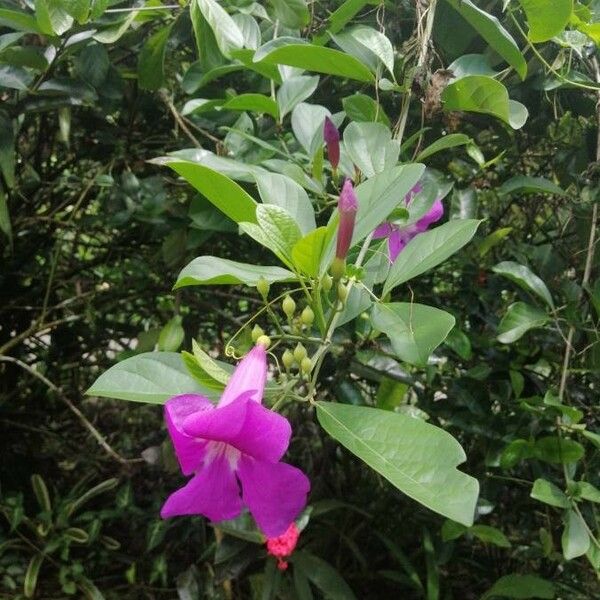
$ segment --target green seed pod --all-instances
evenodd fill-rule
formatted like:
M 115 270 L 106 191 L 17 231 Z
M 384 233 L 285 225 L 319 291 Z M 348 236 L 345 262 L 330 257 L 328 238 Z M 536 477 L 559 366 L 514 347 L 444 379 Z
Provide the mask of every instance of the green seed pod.
M 262 346 L 266 349 L 268 349 L 271 343 L 271 341 L 269 337 L 265 335 L 261 335 L 256 341 L 256 344 Z
M 301 364 L 303 360 L 307 355 L 307 351 L 305 347 L 300 343 L 298 343 L 293 353 L 294 359 L 300 364 Z
M 343 304 L 346 300 L 348 295 L 348 290 L 347 286 L 340 282 L 338 285 L 337 290 L 338 298 Z
M 270 284 L 269 283 L 265 278 L 261 277 L 258 281 L 256 286 L 259 293 L 263 298 L 265 300 L 267 299 L 269 292 L 270 288 Z
M 288 295 L 286 295 L 282 303 L 282 308 L 287 317 L 290 318 L 293 316 L 296 308 L 296 304 L 294 300 Z
M 322 278 L 321 282 L 321 286 L 325 292 L 329 292 L 331 290 L 333 283 L 332 277 L 330 275 L 326 274 Z
M 308 375 L 311 372 L 312 368 L 312 361 L 309 357 L 305 356 L 302 360 L 300 364 L 301 372 Z
M 259 325 L 255 325 L 251 333 L 252 341 L 255 342 L 262 336 L 264 335 L 264 331 Z
M 303 324 L 308 326 L 312 325 L 313 322 L 315 317 L 313 310 L 308 306 L 306 307 L 305 307 L 301 314 L 301 320 Z
M 292 352 L 288 349 L 286 349 L 283 354 L 282 357 L 282 361 L 285 368 L 287 370 L 291 369 L 295 362 L 294 356 Z

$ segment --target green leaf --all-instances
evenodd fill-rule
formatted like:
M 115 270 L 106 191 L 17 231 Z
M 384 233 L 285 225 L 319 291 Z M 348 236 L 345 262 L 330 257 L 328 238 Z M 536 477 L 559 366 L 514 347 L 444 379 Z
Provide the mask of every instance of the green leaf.
M 348 118 L 353 121 L 362 122 L 378 122 L 389 127 L 390 123 L 389 119 L 382 107 L 378 102 L 365 94 L 356 93 L 351 96 L 342 99 L 342 104 Z
M 552 600 L 555 596 L 554 583 L 534 575 L 525 575 L 511 574 L 498 579 L 494 584 L 491 589 L 486 592 L 482 598 L 484 600 L 495 597 L 506 598 L 511 598 L 521 600 L 533 599 Z
M 164 163 L 176 172 L 201 193 L 215 206 L 235 222 L 247 222 L 256 223 L 256 202 L 244 189 L 228 177 L 208 167 L 189 161 L 174 160 L 167 158 Z
M 573 7 L 573 0 L 518 0 L 524 10 L 529 27 L 528 37 L 532 42 L 537 43 L 547 41 L 562 32 L 568 23 L 572 13 Z
M 600 434 L 590 431 L 584 430 L 580 433 L 589 440 L 596 448 L 600 449 Z
M 39 71 L 43 71 L 48 67 L 48 63 L 42 52 L 42 49 L 29 46 L 21 46 L 17 47 L 9 47 L 0 52 L 0 62 L 8 64 L 17 67 L 25 67 Z
M 10 244 L 12 244 L 12 228 L 8 206 L 6 196 L 2 188 L 0 186 L 0 230 L 6 235 L 8 239 Z
M 392 266 L 387 280 L 384 286 L 383 295 L 391 291 L 394 287 L 419 275 L 438 265 L 459 250 L 471 240 L 480 224 L 479 220 L 460 220 L 456 219 L 446 223 L 427 232 L 422 233 L 409 242 Z
M 29 13 L 2 8 L 0 8 L 0 25 L 19 31 L 34 33 L 42 33 L 35 17 Z
M 286 27 L 293 29 L 299 29 L 307 25 L 310 19 L 310 14 L 305 0 L 268 0 L 272 4 L 274 9 L 274 18 L 279 21 Z
M 86 22 L 90 11 L 90 0 L 62 0 L 63 5 L 68 14 L 75 18 L 80 25 Z
M 502 531 L 495 527 L 484 525 L 473 525 L 468 531 L 473 535 L 486 544 L 492 544 L 503 548 L 507 548 L 511 547 L 511 544 Z
M 527 64 L 524 57 L 512 36 L 502 25 L 497 18 L 478 7 L 470 0 L 447 0 L 452 7 L 471 25 L 501 57 L 516 70 L 522 80 L 525 79 L 527 72 Z
M 61 0 L 35 0 L 35 11 L 37 23 L 42 33 L 50 35 L 56 35 L 60 36 L 70 29 L 74 21 L 72 17 L 67 13 Z
M 553 309 L 554 303 L 551 295 L 544 281 L 535 274 L 527 267 L 518 263 L 510 261 L 504 261 L 494 266 L 492 270 L 496 273 L 501 275 L 509 279 L 527 291 L 539 297 Z
M 370 70 L 354 57 L 334 49 L 308 44 L 286 43 L 280 46 L 276 46 L 271 50 L 271 45 L 265 45 L 258 50 L 254 58 L 255 62 L 261 61 L 270 64 L 281 64 L 317 72 L 365 82 L 372 82 L 374 78 Z
M 106 79 L 109 70 L 110 64 L 108 53 L 104 46 L 96 42 L 92 42 L 91 44 L 82 49 L 75 59 L 76 69 L 78 76 L 91 85 L 98 88 Z
M 457 58 L 448 66 L 448 70 L 452 71 L 455 80 L 466 76 L 473 75 L 481 75 L 494 77 L 498 74 L 490 65 L 486 56 L 482 54 L 467 54 Z
M 241 94 L 230 99 L 221 106 L 221 109 L 247 111 L 251 111 L 259 113 L 267 113 L 275 119 L 279 119 L 279 111 L 277 103 L 269 97 L 261 94 L 253 93 Z
M 493 232 L 484 238 L 480 244 L 478 250 L 481 257 L 485 256 L 491 249 L 497 245 L 512 232 L 513 228 L 511 227 L 504 227 L 506 228 L 501 228 Z
M 238 26 L 228 13 L 223 9 L 221 5 L 214 0 L 194 0 L 197 4 L 198 8 L 209 25 L 215 37 L 216 42 L 220 51 L 225 57 L 230 58 L 233 50 L 239 49 L 244 46 L 244 37 Z
M 371 312 L 371 320 L 374 327 L 387 335 L 397 356 L 404 361 L 419 366 L 426 366 L 430 355 L 444 340 L 455 324 L 455 318 L 445 311 L 425 305 L 410 303 L 375 303 Z
M 140 53 L 138 61 L 138 81 L 141 88 L 149 90 L 155 90 L 160 88 L 163 84 L 165 79 L 164 64 L 167 43 L 171 30 L 171 25 L 162 28 L 152 35 L 144 44 Z
M 379 62 L 384 65 L 394 80 L 394 52 L 393 47 L 389 39 L 381 32 L 373 28 L 363 25 L 358 25 L 340 34 L 331 36 L 335 42 L 346 52 L 352 55 L 363 63 L 368 65 L 375 72 Z
M 500 464 L 503 469 L 509 469 L 513 467 L 523 460 L 533 457 L 533 446 L 530 441 L 522 439 L 517 439 L 510 442 L 503 450 L 500 457 Z
M 291 121 L 292 129 L 295 136 L 298 141 L 310 157 L 312 158 L 319 147 L 323 146 L 323 124 L 326 116 L 331 116 L 330 111 L 323 106 L 310 104 L 302 102 L 295 106 L 292 112 Z
M 575 441 L 568 438 L 559 438 L 556 436 L 547 436 L 536 440 L 534 447 L 534 456 L 540 460 L 553 464 L 567 464 L 576 462 L 585 456 L 585 451 L 582 445 Z
M 503 183 L 498 189 L 498 194 L 503 195 L 509 195 L 517 192 L 522 194 L 531 193 L 542 193 L 555 194 L 565 196 L 565 191 L 551 181 L 541 177 L 532 177 L 519 175 L 511 178 Z
M 0 114 L 0 172 L 4 177 L 6 183 L 9 189 L 15 187 L 15 139 L 13 121 L 1 111 Z M 8 211 L 5 197 L 0 189 L 2 196 L 3 212 L 6 217 L 2 219 L 3 223 L 2 230 L 9 235 L 7 230 L 11 227 L 8 218 Z M 0 77 L 2 76 L 0 69 Z
M 199 393 L 211 399 L 219 398 L 219 394 L 214 390 L 200 386 L 196 380 L 189 375 L 179 354 L 170 352 L 150 352 L 136 355 L 118 363 L 97 378 L 93 385 L 87 390 L 86 394 L 96 396 L 132 401 L 162 404 L 172 396 L 185 393 Z
M 303 572 L 317 588 L 323 592 L 323 597 L 329 600 L 357 600 L 351 589 L 337 570 L 324 560 L 311 554 L 305 550 L 300 550 L 293 553 L 289 560 L 293 563 L 294 567 L 299 566 Z
M 185 332 L 182 326 L 182 317 L 178 315 L 169 320 L 169 321 L 162 329 L 159 335 L 158 342 L 158 350 L 161 351 L 173 352 L 177 351 L 183 342 L 185 336 Z
M 33 598 L 35 594 L 40 569 L 44 559 L 44 555 L 40 553 L 36 553 L 30 560 L 24 579 L 24 584 L 23 593 L 26 598 Z
M 454 327 L 449 333 L 444 343 L 455 352 L 460 357 L 464 360 L 469 360 L 472 356 L 472 346 L 469 338 L 461 329 Z
M 449 433 L 422 420 L 399 414 L 372 408 L 338 404 L 320 401 L 317 405 L 317 416 L 322 427 L 335 439 L 407 495 L 430 509 L 467 526 L 472 524 L 479 488 L 477 480 L 457 470 L 456 466 L 465 461 L 466 457 L 460 445 Z
M 327 32 L 319 34 L 312 39 L 315 44 L 323 45 L 329 40 L 329 34 L 334 34 L 341 30 L 365 5 L 373 3 L 373 0 L 345 0 L 333 13 L 329 14 Z
M 42 511 L 50 513 L 52 509 L 52 506 L 49 493 L 46 485 L 42 477 L 38 474 L 33 474 L 31 477 L 31 482 L 33 491 L 35 496 Z
M 215 360 L 202 350 L 199 344 L 194 340 L 192 340 L 193 355 L 200 367 L 215 381 L 224 386 L 227 384 L 231 376 L 230 372 L 224 368 Z
M 392 139 L 392 134 L 388 127 L 380 123 L 360 122 L 353 122 L 348 125 L 344 132 L 344 146 L 351 160 L 363 173 L 365 177 L 369 178 L 396 165 L 400 150 L 399 142 Z
M 547 314 L 535 307 L 523 302 L 515 302 L 509 306 L 506 313 L 498 325 L 497 336 L 498 341 L 505 344 L 509 344 L 514 342 L 521 338 L 526 332 L 532 329 L 543 327 L 548 320 Z
M 441 97 L 444 104 L 444 109 L 450 111 L 465 111 L 492 115 L 500 119 L 515 129 L 520 128 L 524 123 L 523 119 L 522 106 L 518 103 L 512 105 L 512 113 L 509 98 L 506 88 L 503 84 L 490 77 L 478 75 L 470 75 L 449 84 L 444 90 Z
M 292 179 L 284 175 L 265 171 L 254 174 L 258 187 L 259 193 L 263 203 L 276 205 L 285 210 L 291 215 L 298 225 L 303 236 L 316 228 L 314 210 L 306 191 Z
M 560 508 L 570 508 L 570 502 L 565 493 L 552 483 L 544 479 L 536 479 L 531 490 L 530 496 L 535 499 L 546 504 Z
M 600 503 L 600 490 L 590 483 L 584 481 L 580 481 L 575 484 L 577 492 L 581 498 L 596 503 Z
M 196 285 L 233 285 L 242 284 L 250 286 L 255 286 L 262 277 L 270 283 L 296 280 L 295 274 L 278 266 L 264 266 L 242 263 L 212 256 L 201 256 L 191 261 L 179 274 L 174 289 Z
M 296 105 L 310 97 L 317 88 L 319 81 L 319 76 L 303 76 L 301 75 L 288 78 L 282 84 L 277 93 L 277 102 L 279 109 L 280 120 L 288 113 L 294 109 Z
M 464 134 L 456 133 L 458 134 L 449 134 L 437 140 L 420 152 L 416 159 L 417 163 L 438 152 L 451 148 L 468 144 L 473 141 L 470 137 Z
M 331 237 L 329 228 L 323 226 L 312 231 L 306 235 L 296 243 L 292 250 L 292 258 L 294 266 L 308 276 L 316 278 L 320 275 L 320 264 L 328 241 Z
M 573 510 L 568 510 L 565 515 L 565 527 L 561 539 L 563 554 L 566 560 L 570 560 L 586 554 L 589 548 L 591 541 L 585 523 L 580 515 Z
M 33 79 L 33 75 L 27 70 L 21 67 L 5 64 L 0 64 L 0 88 L 9 88 L 24 91 L 28 89 Z
M 259 26 L 256 20 L 253 16 L 239 12 L 233 15 L 232 18 L 238 27 L 244 39 L 244 47 L 248 49 L 255 50 L 261 45 L 262 39 L 262 34 Z

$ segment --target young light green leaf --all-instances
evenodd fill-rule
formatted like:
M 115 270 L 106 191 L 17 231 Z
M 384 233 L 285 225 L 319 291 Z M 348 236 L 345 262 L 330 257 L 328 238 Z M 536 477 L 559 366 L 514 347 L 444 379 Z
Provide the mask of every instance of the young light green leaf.
M 241 94 L 232 98 L 223 104 L 220 109 L 227 110 L 232 110 L 249 111 L 268 114 L 275 119 L 279 119 L 279 111 L 277 103 L 269 97 L 261 94 L 253 93 Z
M 365 177 L 369 178 L 396 165 L 400 150 L 400 146 L 397 140 L 393 140 L 390 129 L 381 123 L 361 122 L 353 122 L 348 125 L 344 132 L 344 146 L 353 163 L 362 171 Z
M 473 140 L 470 137 L 464 134 L 457 133 L 455 134 L 449 134 L 437 140 L 420 152 L 416 159 L 417 163 L 440 151 L 468 144 Z
M 580 481 L 575 484 L 580 497 L 591 502 L 600 503 L 600 490 L 590 483 L 584 481 Z
M 551 181 L 542 177 L 532 177 L 519 175 L 511 178 L 504 182 L 498 189 L 498 194 L 503 195 L 507 195 L 515 193 L 527 194 L 528 193 L 541 193 L 554 194 L 564 196 L 565 192 L 561 188 Z
M 231 51 L 244 47 L 244 36 L 235 22 L 232 18 L 222 7 L 219 3 L 214 0 L 191 0 L 196 2 L 199 9 L 212 31 L 219 49 L 225 57 L 231 58 Z
M 191 261 L 179 274 L 174 289 L 196 285 L 233 285 L 242 284 L 250 286 L 255 286 L 262 277 L 270 283 L 296 280 L 292 272 L 277 266 L 265 266 L 242 263 L 212 256 L 201 256 Z
M 306 235 L 296 243 L 292 250 L 292 259 L 295 267 L 310 277 L 318 277 L 320 272 L 319 270 L 321 259 L 326 247 L 328 241 L 331 236 L 329 235 L 330 231 L 327 227 L 322 226 L 312 231 Z
M 518 0 L 524 10 L 529 27 L 528 37 L 532 42 L 537 43 L 547 41 L 562 32 L 567 25 L 571 16 L 573 8 L 573 0 Z
M 544 479 L 536 479 L 531 491 L 530 496 L 535 499 L 546 504 L 560 508 L 570 508 L 570 502 L 565 493 L 552 483 Z
M 144 44 L 140 53 L 138 61 L 138 81 L 141 88 L 149 90 L 154 90 L 158 89 L 163 85 L 165 77 L 164 68 L 164 63 L 167 43 L 171 30 L 171 25 L 168 25 L 155 32 Z
M 536 599 L 551 600 L 555 598 L 555 591 L 553 583 L 535 575 L 529 575 L 511 574 L 503 577 L 496 581 L 490 590 L 483 595 L 481 600 L 485 600 L 493 598 L 510 598 L 520 600 Z
M 185 336 L 185 332 L 182 326 L 182 316 L 176 315 L 163 327 L 159 335 L 158 342 L 158 350 L 161 351 L 173 352 L 177 351 L 183 342 Z
M 217 382 L 223 386 L 227 384 L 231 376 L 230 372 L 226 370 L 216 361 L 205 352 L 202 349 L 196 340 L 192 340 L 193 355 L 201 368 Z
M 196 380 L 188 374 L 181 357 L 178 353 L 168 352 L 151 352 L 140 354 L 121 361 L 102 374 L 85 393 L 89 395 L 156 404 L 162 404 L 172 396 L 185 393 L 199 393 L 211 399 L 219 398 L 219 394 L 214 390 L 200 386 Z
M 548 320 L 548 315 L 535 307 L 523 302 L 515 302 L 509 306 L 506 313 L 498 325 L 497 338 L 501 343 L 509 344 L 514 342 L 521 338 L 526 332 L 532 329 L 543 327 Z
M 276 255 L 289 265 L 292 261 L 292 249 L 302 236 L 301 232 L 296 222 L 290 214 L 284 209 L 276 205 L 264 204 L 259 204 L 256 210 L 256 214 L 258 225 L 264 234 L 269 243 L 266 247 L 274 251 Z
M 311 96 L 317 88 L 319 81 L 319 76 L 295 76 L 284 80 L 281 86 L 277 92 L 277 102 L 279 109 L 279 114 L 281 121 L 284 116 L 295 108 L 295 106 L 302 102 Z
M 561 539 L 563 554 L 566 560 L 570 560 L 583 555 L 587 552 L 591 542 L 586 525 L 581 516 L 573 510 L 568 510 L 565 515 L 565 525 Z
M 468 531 L 473 535 L 486 544 L 492 544 L 504 548 L 511 548 L 511 543 L 501 530 L 495 527 L 477 524 L 472 526 Z
M 456 466 L 465 461 L 466 457 L 460 445 L 449 433 L 422 420 L 400 414 L 368 407 L 351 406 L 320 401 L 317 405 L 317 416 L 322 427 L 335 439 L 410 497 L 432 510 L 467 526 L 472 524 L 479 488 L 477 480 L 457 470 Z
M 504 227 L 506 228 L 501 228 L 493 232 L 484 238 L 480 244 L 478 250 L 481 257 L 485 256 L 493 247 L 497 245 L 512 232 L 513 228 L 511 227 Z
M 447 0 L 451 6 L 469 22 L 495 51 L 506 60 L 507 63 L 513 66 L 523 81 L 527 73 L 527 64 L 524 57 L 512 36 L 502 25 L 497 18 L 478 7 L 470 0 Z
M 444 340 L 455 324 L 455 318 L 445 311 L 425 305 L 410 303 L 375 303 L 371 312 L 371 320 L 374 327 L 387 335 L 397 356 L 404 361 L 419 366 L 426 366 L 429 356 Z
M 509 279 L 527 291 L 541 298 L 550 308 L 554 309 L 554 303 L 551 295 L 544 281 L 531 271 L 527 266 L 511 261 L 504 261 L 494 266 L 492 270 L 496 273 Z
M 410 241 L 396 260 L 391 269 L 383 291 L 384 295 L 400 284 L 429 270 L 442 262 L 459 250 L 471 240 L 480 224 L 479 220 L 460 220 L 456 219 L 446 223 L 427 232 L 420 234 Z

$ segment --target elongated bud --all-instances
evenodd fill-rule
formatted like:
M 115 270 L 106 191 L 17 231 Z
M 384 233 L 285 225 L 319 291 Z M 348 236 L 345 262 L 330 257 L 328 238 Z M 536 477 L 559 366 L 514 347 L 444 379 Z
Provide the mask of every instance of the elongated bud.
M 282 303 L 282 308 L 287 317 L 290 318 L 292 317 L 294 313 L 296 308 L 296 304 L 294 300 L 288 295 L 286 295 Z
M 336 258 L 345 259 L 351 244 L 358 207 L 358 202 L 350 179 L 346 179 L 343 186 L 338 203 L 339 218 L 339 222 L 336 251 Z
M 329 292 L 332 288 L 333 284 L 333 281 L 331 276 L 327 274 L 325 274 L 322 279 L 321 281 L 321 285 L 322 287 L 325 292 Z
M 262 346 L 266 349 L 268 349 L 271 343 L 271 341 L 269 337 L 265 335 L 261 335 L 256 341 L 256 344 Z
M 270 287 L 270 285 L 268 281 L 262 277 L 258 280 L 258 281 L 256 286 L 259 293 L 263 298 L 265 301 L 267 298 L 269 293 Z
M 300 368 L 303 374 L 308 374 L 311 372 L 312 368 L 312 361 L 309 357 L 305 356 L 302 360 L 300 364 Z
M 304 325 L 310 326 L 314 321 L 315 316 L 313 310 L 308 306 L 306 306 L 302 312 L 301 315 L 301 320 Z
M 303 359 L 307 356 L 307 351 L 305 347 L 300 343 L 298 343 L 293 353 L 294 358 L 298 363 L 302 363 Z
M 346 300 L 348 295 L 348 287 L 341 282 L 338 284 L 337 291 L 338 298 L 343 304 Z
M 340 156 L 340 135 L 338 130 L 329 117 L 325 117 L 323 129 L 323 134 L 327 149 L 327 153 L 329 161 L 333 169 L 336 170 L 339 164 Z
M 264 331 L 259 325 L 255 325 L 251 333 L 252 341 L 255 342 L 262 336 L 264 335 Z
M 286 349 L 283 354 L 282 357 L 282 361 L 284 366 L 286 370 L 289 370 L 294 364 L 295 363 L 295 359 L 293 353 L 288 349 Z

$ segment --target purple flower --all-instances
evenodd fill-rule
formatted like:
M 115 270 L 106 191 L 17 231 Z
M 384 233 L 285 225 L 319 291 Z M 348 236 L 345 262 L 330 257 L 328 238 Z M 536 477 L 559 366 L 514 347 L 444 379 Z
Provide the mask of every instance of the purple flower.
M 444 209 L 441 199 L 436 199 L 429 211 L 424 215 L 415 223 L 411 225 L 403 227 L 390 222 L 383 223 L 375 229 L 373 237 L 375 239 L 388 238 L 389 259 L 393 263 L 400 253 L 405 247 L 415 236 L 426 231 L 432 224 L 440 220 L 444 213 Z M 417 184 L 413 188 L 406 196 L 404 200 L 408 208 L 413 199 L 422 189 L 421 185 Z
M 341 259 L 345 259 L 351 244 L 358 207 L 358 202 L 350 179 L 346 179 L 343 185 L 338 204 L 339 218 L 339 222 L 336 251 L 336 258 Z
M 333 169 L 336 170 L 339 164 L 340 156 L 340 135 L 338 130 L 330 118 L 327 115 L 324 122 L 323 131 L 324 138 L 327 148 L 328 159 Z
M 291 427 L 286 418 L 266 408 L 261 403 L 267 375 L 266 349 L 257 344 L 237 366 L 216 407 L 205 397 L 195 394 L 178 395 L 168 400 L 165 406 L 165 419 L 183 475 L 193 475 L 186 485 L 169 496 L 161 510 L 161 517 L 167 518 L 179 515 L 201 514 L 216 522 L 237 517 L 244 506 L 248 507 L 259 527 L 268 538 L 282 535 L 304 507 L 310 487 L 309 479 L 299 469 L 279 461 L 289 446 Z

